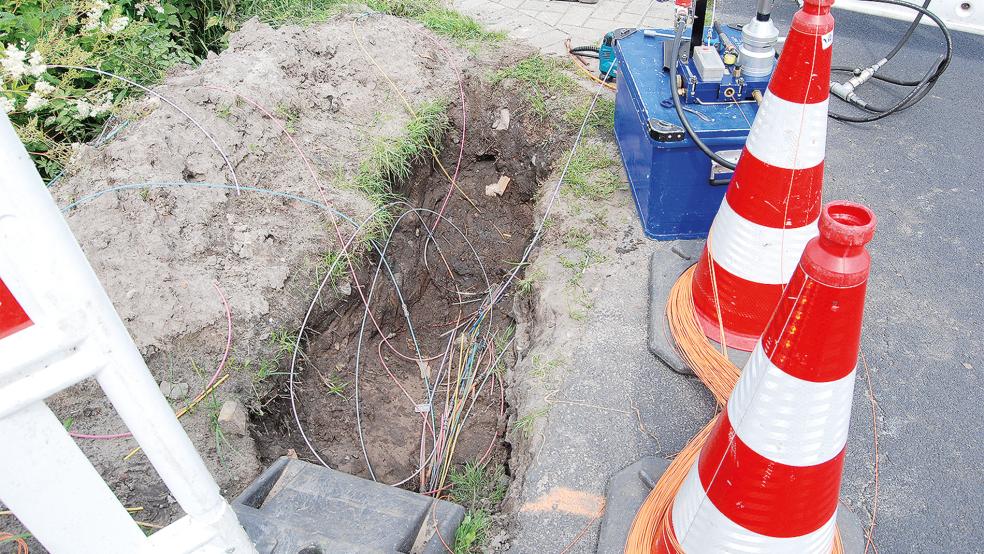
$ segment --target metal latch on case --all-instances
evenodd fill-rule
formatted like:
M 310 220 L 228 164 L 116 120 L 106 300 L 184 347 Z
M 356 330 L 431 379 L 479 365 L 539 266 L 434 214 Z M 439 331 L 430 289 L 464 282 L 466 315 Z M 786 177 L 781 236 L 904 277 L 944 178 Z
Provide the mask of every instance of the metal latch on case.
M 650 137 L 659 142 L 672 142 L 683 141 L 685 132 L 683 128 L 669 122 L 656 118 L 649 118 L 647 123 Z

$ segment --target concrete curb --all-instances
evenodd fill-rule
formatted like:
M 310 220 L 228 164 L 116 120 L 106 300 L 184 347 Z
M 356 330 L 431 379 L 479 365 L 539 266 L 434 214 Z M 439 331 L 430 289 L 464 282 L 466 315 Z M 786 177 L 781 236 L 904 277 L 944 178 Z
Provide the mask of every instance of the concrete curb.
M 665 308 L 670 291 L 676 281 L 685 270 L 698 261 L 704 246 L 704 240 L 688 240 L 671 242 L 668 247 L 653 252 L 650 261 L 649 298 L 649 316 L 648 346 L 651 353 L 660 361 L 676 373 L 687 376 L 694 376 L 693 372 L 681 358 L 675 347 L 665 314 Z M 728 348 L 728 357 L 739 367 L 743 367 L 751 353 Z

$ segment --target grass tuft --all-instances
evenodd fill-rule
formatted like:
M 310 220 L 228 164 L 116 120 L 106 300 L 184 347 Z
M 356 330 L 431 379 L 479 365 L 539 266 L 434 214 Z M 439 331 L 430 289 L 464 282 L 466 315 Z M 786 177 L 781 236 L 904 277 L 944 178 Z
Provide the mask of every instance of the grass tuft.
M 446 101 L 426 101 L 415 107 L 415 113 L 399 136 L 378 138 L 372 146 L 369 157 L 362 162 L 354 176 L 338 183 L 338 186 L 358 190 L 378 208 L 396 199 L 392 191 L 392 183 L 410 178 L 414 162 L 426 155 L 436 153 L 449 124 Z M 389 210 L 378 211 L 376 218 L 368 224 L 361 239 L 363 244 L 383 236 L 393 222 L 394 216 Z
M 304 25 L 326 21 L 353 6 L 366 5 L 372 10 L 390 15 L 416 20 L 435 33 L 450 38 L 462 46 L 473 46 L 483 43 L 494 43 L 503 40 L 507 36 L 503 33 L 486 31 L 475 19 L 448 8 L 439 0 L 369 0 L 365 2 L 359 2 L 352 0 L 241 0 L 238 10 L 243 20 L 257 17 L 260 21 L 275 26 L 290 23 Z
M 549 407 L 543 407 L 529 413 L 525 416 L 517 420 L 514 426 L 514 430 L 521 432 L 527 439 L 532 437 L 532 435 L 536 421 L 543 416 L 549 411 Z
M 586 128 L 595 130 L 600 133 L 604 132 L 609 134 L 614 132 L 615 103 L 611 100 L 603 97 L 599 97 L 587 121 Z M 564 120 L 571 125 L 579 127 L 584 120 L 585 116 L 590 105 L 590 101 L 584 104 L 579 105 L 565 112 L 563 116 Z
M 612 157 L 600 146 L 590 143 L 582 143 L 578 148 L 570 164 L 564 183 L 564 192 L 578 198 L 603 199 L 611 197 L 614 192 L 623 188 L 616 170 L 617 161 Z
M 382 186 L 389 188 L 388 181 L 409 179 L 413 162 L 425 153 L 429 154 L 435 152 L 449 124 L 446 101 L 430 101 L 422 103 L 416 107 L 415 112 L 401 136 L 381 138 L 375 142 L 369 159 L 364 162 L 359 172 L 371 177 L 365 182 L 372 183 L 374 194 L 379 194 Z
M 468 463 L 461 467 L 455 468 L 450 475 L 451 488 L 447 494 L 450 500 L 459 504 L 466 508 L 466 515 L 456 534 L 454 548 L 455 554 L 465 554 L 480 551 L 480 547 L 485 539 L 491 522 L 489 513 L 501 503 L 506 494 L 506 480 L 503 465 L 485 466 L 474 463 Z
M 476 45 L 482 43 L 496 43 L 505 39 L 506 34 L 501 32 L 493 32 L 485 30 L 477 21 L 456 11 L 441 7 L 428 10 L 419 16 L 414 18 L 421 22 L 424 26 L 438 34 L 452 39 L 460 45 Z
M 498 70 L 491 76 L 491 83 L 495 85 L 506 79 L 515 79 L 527 85 L 540 89 L 553 92 L 561 92 L 572 88 L 574 81 L 570 75 L 564 70 L 565 66 L 560 61 L 534 54 L 513 66 Z

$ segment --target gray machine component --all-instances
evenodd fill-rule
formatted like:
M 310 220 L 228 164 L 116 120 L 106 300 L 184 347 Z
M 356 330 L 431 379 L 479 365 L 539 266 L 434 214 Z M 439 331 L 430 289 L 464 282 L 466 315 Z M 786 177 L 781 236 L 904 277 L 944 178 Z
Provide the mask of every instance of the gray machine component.
M 771 0 L 759 0 L 755 17 L 742 28 L 742 42 L 739 52 L 739 63 L 745 75 L 761 77 L 769 75 L 775 67 L 775 47 L 778 41 L 779 33 L 770 16 L 771 12 Z
M 232 506 L 260 554 L 395 554 L 439 554 L 448 552 L 445 544 L 453 546 L 456 532 L 466 512 L 461 506 L 283 456 L 273 464 L 233 502 Z
M 695 65 L 702 80 L 706 82 L 720 82 L 726 73 L 726 69 L 722 59 L 716 48 L 705 45 L 694 47 L 693 54 L 693 58 Z

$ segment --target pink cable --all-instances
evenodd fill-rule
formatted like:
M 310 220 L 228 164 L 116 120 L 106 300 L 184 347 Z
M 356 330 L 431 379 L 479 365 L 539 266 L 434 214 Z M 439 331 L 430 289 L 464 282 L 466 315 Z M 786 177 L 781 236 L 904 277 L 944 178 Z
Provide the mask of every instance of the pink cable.
M 447 205 L 455 187 L 462 163 L 466 136 L 467 119 L 466 102 L 462 76 L 454 58 L 444 45 L 432 37 L 430 33 L 422 33 L 424 37 L 441 49 L 446 56 L 455 72 L 458 83 L 462 114 L 461 138 L 459 148 L 459 153 L 455 169 L 453 173 L 448 191 L 443 201 L 431 230 L 432 234 L 435 231 L 446 209 Z
M 224 353 L 216 371 L 204 390 L 208 390 L 218 379 L 226 364 L 231 350 L 233 331 L 233 326 L 231 310 L 226 298 L 223 292 L 220 288 L 217 283 L 213 282 L 213 287 L 219 296 L 223 304 L 226 313 L 227 321 L 227 341 Z
M 221 299 L 226 313 L 227 321 L 227 340 L 224 353 L 216 371 L 211 379 L 202 391 L 208 390 L 218 379 L 227 361 L 231 349 L 232 339 L 232 317 L 231 310 L 225 296 L 219 286 L 213 282 L 213 286 Z M 132 437 L 132 433 L 104 434 L 88 434 L 69 432 L 70 436 L 77 439 L 98 440 L 111 440 Z
M 330 206 L 326 191 L 320 181 L 307 156 L 293 137 L 279 120 L 259 103 L 240 92 L 216 86 L 205 86 L 207 88 L 232 94 L 241 98 L 270 119 L 287 138 L 304 162 L 316 185 L 324 206 Z M 355 268 L 347 254 L 347 244 L 350 242 L 345 240 L 339 227 L 334 213 L 329 211 L 331 222 L 338 241 L 341 247 L 341 254 L 345 257 L 353 287 L 357 291 L 371 321 L 376 329 L 383 338 L 384 342 L 395 352 L 399 353 L 390 343 L 382 329 L 370 307 L 356 273 Z M 407 358 L 415 361 L 421 358 Z

